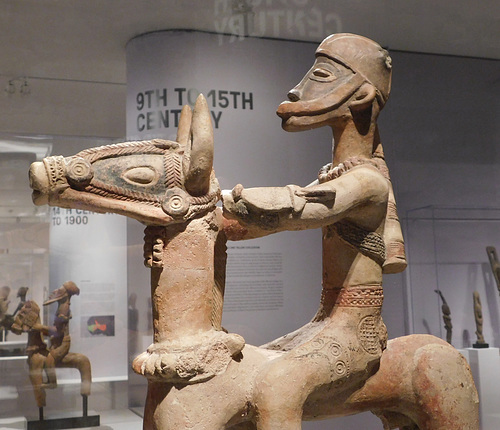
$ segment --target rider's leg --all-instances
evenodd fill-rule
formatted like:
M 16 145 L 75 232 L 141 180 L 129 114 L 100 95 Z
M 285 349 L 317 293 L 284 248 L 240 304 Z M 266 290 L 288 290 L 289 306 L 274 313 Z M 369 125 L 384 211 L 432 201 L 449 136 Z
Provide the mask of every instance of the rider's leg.
M 42 372 L 45 360 L 45 357 L 41 354 L 36 353 L 29 356 L 28 362 L 29 366 L 29 377 L 33 388 L 36 401 L 39 408 L 43 408 L 46 404 L 46 395 L 43 383 L 43 379 Z
M 44 368 L 47 378 L 47 383 L 43 385 L 44 387 L 45 388 L 52 389 L 57 387 L 57 379 L 55 367 L 56 367 L 56 362 L 54 356 L 50 353 L 49 353 L 46 358 Z

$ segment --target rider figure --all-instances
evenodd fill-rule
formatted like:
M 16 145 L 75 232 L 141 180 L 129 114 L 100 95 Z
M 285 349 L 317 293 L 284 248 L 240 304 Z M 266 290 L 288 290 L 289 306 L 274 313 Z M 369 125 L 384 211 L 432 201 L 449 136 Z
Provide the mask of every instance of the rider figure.
M 301 131 L 324 126 L 331 127 L 333 134 L 333 161 L 320 171 L 317 183 L 307 187 L 290 186 L 244 189 L 240 184 L 224 196 L 224 207 L 228 223 L 229 238 L 235 240 L 259 237 L 285 230 L 296 230 L 323 227 L 323 288 L 319 310 L 313 320 L 295 332 L 269 343 L 265 347 L 284 352 L 281 357 L 268 363 L 260 375 L 256 388 L 259 430 L 283 428 L 300 429 L 302 410 L 306 411 L 316 396 L 350 393 L 376 371 L 387 339 L 386 329 L 381 317 L 382 293 L 382 273 L 399 272 L 406 266 L 401 232 L 397 218 L 394 199 L 378 131 L 377 118 L 389 95 L 391 79 L 391 60 L 387 52 L 374 42 L 363 37 L 349 34 L 336 34 L 325 39 L 316 50 L 316 62 L 299 84 L 288 93 L 288 100 L 280 105 L 277 112 L 286 131 Z M 291 385 L 302 389 L 290 392 Z
M 50 344 L 49 353 L 45 363 L 48 380 L 47 388 L 52 388 L 57 385 L 56 378 L 55 367 L 66 355 L 69 351 L 71 342 L 69 331 L 69 320 L 71 319 L 70 304 L 71 295 L 79 295 L 80 291 L 74 282 L 68 280 L 62 286 L 51 293 L 48 300 L 44 302 L 44 306 L 57 301 L 58 305 L 55 315 L 53 326 L 48 329 L 50 336 Z

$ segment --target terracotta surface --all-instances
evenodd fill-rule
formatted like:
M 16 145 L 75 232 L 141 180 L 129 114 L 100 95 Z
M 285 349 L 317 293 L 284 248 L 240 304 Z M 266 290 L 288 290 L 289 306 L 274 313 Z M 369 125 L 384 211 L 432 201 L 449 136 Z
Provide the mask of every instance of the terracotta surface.
M 388 171 L 385 163 L 377 125 L 377 116 L 389 97 L 392 65 L 388 53 L 374 42 L 359 36 L 341 34 L 326 38 L 317 50 L 315 64 L 278 109 L 285 131 L 299 131 L 328 125 L 333 131 L 333 162 L 320 170 L 317 184 L 304 188 L 292 185 L 286 187 L 246 188 L 239 185 L 223 196 L 224 213 L 215 205 L 221 194 L 212 169 L 213 139 L 209 110 L 202 95 L 198 98 L 193 114 L 188 107 L 183 110 L 176 142 L 158 140 L 125 143 L 85 150 L 72 157 L 51 157 L 31 166 L 30 173 L 35 203 L 119 213 L 146 223 L 144 253 L 146 265 L 151 267 L 154 343 L 133 362 L 134 370 L 149 379 L 144 422 L 144 429 L 301 429 L 301 421 L 344 415 L 370 410 L 382 418 L 385 428 L 426 429 L 478 429 L 478 398 L 467 363 L 455 349 L 437 337 L 414 335 L 387 342 L 387 333 L 381 317 L 383 273 L 397 273 L 405 268 L 404 246 Z M 284 230 L 323 228 L 323 290 L 317 315 L 301 329 L 260 347 L 246 345 L 240 335 L 223 332 L 220 325 L 223 306 L 225 270 L 225 241 L 255 238 Z

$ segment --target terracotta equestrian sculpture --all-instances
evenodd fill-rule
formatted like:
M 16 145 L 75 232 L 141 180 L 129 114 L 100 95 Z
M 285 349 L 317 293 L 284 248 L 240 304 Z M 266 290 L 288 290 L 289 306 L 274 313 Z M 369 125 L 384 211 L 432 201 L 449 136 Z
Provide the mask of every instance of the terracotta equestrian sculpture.
M 47 365 L 51 352 L 44 340 L 44 334 L 49 333 L 49 327 L 41 324 L 40 315 L 40 307 L 33 301 L 27 301 L 16 315 L 11 329 L 14 333 L 19 334 L 26 332 L 28 333 L 28 339 L 26 351 L 28 358 L 29 376 L 32 384 L 37 405 L 40 409 L 46 406 L 46 395 L 45 388 L 55 388 L 55 375 L 53 372 L 52 364 Z M 85 399 L 90 395 L 91 387 L 91 367 L 89 359 L 83 354 L 67 352 L 61 359 L 56 362 L 55 366 L 62 368 L 75 368 L 79 370 L 81 377 L 81 394 Z M 44 383 L 44 373 L 45 373 L 48 383 Z
M 352 66 L 321 53 L 329 39 L 318 52 L 318 60 L 304 80 L 314 106 L 303 106 L 298 87 L 279 111 L 286 129 L 295 130 L 323 125 L 344 124 L 344 130 L 334 137 L 343 138 L 362 132 L 367 141 L 338 145 L 333 160 L 345 163 L 339 167 L 326 169 L 319 185 L 304 189 L 299 187 L 244 189 L 240 185 L 224 197 L 225 215 L 216 205 L 221 193 L 212 169 L 213 135 L 208 108 L 202 95 L 198 98 L 194 110 L 183 108 L 176 142 L 155 140 L 119 144 L 85 150 L 72 157 L 50 157 L 32 165 L 30 175 L 35 203 L 123 214 L 145 223 L 145 261 L 152 270 L 151 283 L 153 307 L 154 343 L 134 361 L 133 370 L 149 378 L 144 420 L 144 429 L 252 430 L 301 429 L 301 421 L 346 415 L 370 410 L 381 418 L 386 429 L 394 428 L 438 430 L 447 428 L 478 429 L 476 392 L 467 363 L 458 352 L 442 340 L 426 335 L 414 335 L 387 342 L 385 328 L 380 316 L 382 271 L 404 265 L 390 185 L 383 161 L 373 160 L 372 153 L 381 154 L 375 120 L 386 95 Z M 319 311 L 312 322 L 293 334 L 261 347 L 246 345 L 240 336 L 224 332 L 220 325 L 223 306 L 226 240 L 260 236 L 287 229 L 324 227 L 324 260 L 326 277 Z M 367 47 L 354 36 L 345 50 L 354 52 Z M 390 67 L 389 59 L 382 57 L 382 67 Z M 386 252 L 386 238 L 391 252 Z

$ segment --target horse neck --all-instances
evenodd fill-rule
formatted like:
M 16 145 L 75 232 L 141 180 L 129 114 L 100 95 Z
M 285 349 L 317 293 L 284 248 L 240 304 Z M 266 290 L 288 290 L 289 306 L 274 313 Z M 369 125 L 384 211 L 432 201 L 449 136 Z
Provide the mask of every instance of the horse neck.
M 161 229 L 162 252 L 157 252 L 157 258 L 161 258 L 161 263 L 152 268 L 151 284 L 152 294 L 154 338 L 155 342 L 173 341 L 213 329 L 213 315 L 215 274 L 214 263 L 219 257 L 216 251 L 216 243 L 220 240 L 222 220 L 220 211 L 214 211 L 200 218 L 192 220 L 186 224 L 168 226 Z
M 43 340 L 42 334 L 39 331 L 35 330 L 30 330 L 28 333 L 28 340 L 27 345 L 30 346 L 38 346 L 44 344 L 45 346 L 45 342 Z
M 41 331 L 30 328 L 28 332 L 28 337 L 27 346 L 30 347 L 34 347 L 34 346 L 46 348 L 46 345 L 43 339 L 43 336 Z M 35 325 L 40 325 L 41 323 L 40 317 L 38 317 L 35 323 Z

